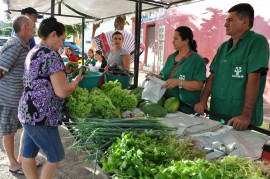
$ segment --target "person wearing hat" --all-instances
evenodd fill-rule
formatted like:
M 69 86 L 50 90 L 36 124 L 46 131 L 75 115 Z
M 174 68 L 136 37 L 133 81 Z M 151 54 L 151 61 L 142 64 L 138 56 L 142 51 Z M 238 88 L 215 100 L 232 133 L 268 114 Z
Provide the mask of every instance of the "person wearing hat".
M 42 19 L 43 17 L 43 15 L 38 14 L 36 10 L 35 9 L 31 7 L 29 7 L 22 9 L 21 12 L 22 15 L 26 15 L 27 16 L 35 23 L 37 22 L 37 19 Z M 32 49 L 36 44 L 34 38 L 31 38 L 29 41 L 30 49 Z

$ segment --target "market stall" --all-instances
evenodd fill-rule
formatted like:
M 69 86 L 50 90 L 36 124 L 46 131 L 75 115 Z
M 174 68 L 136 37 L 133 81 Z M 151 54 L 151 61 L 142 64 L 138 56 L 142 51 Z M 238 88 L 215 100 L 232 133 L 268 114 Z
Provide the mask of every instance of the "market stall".
M 85 88 L 77 87 L 71 96 L 67 98 L 66 109 L 63 115 L 63 121 L 66 126 L 75 139 L 75 143 L 69 149 L 82 150 L 86 152 L 86 157 L 85 162 L 95 163 L 97 169 L 101 166 L 100 172 L 106 172 L 106 175 L 118 177 L 127 176 L 137 178 L 163 178 L 168 175 L 177 176 L 176 178 L 205 175 L 203 178 L 218 178 L 221 176 L 225 178 L 234 178 L 231 173 L 237 170 L 237 174 L 241 178 L 249 178 L 250 172 L 257 171 L 256 178 L 266 178 L 266 174 L 263 173 L 262 164 L 258 162 L 262 153 L 262 146 L 268 141 L 268 136 L 252 131 L 236 131 L 230 126 L 224 125 L 220 122 L 211 120 L 206 116 L 188 115 L 178 111 L 181 105 L 192 107 L 187 104 L 181 103 L 177 98 L 173 97 L 166 98 L 162 95 L 157 99 L 152 99 L 153 95 L 145 95 L 146 88 L 139 87 L 130 91 L 123 88 L 122 84 L 118 80 L 114 81 L 108 81 L 98 88 L 97 84 L 91 88 Z M 178 167 L 189 163 L 193 168 L 188 171 L 184 168 L 190 168 L 190 166 Z M 195 165 L 200 168 L 202 164 L 206 171 L 196 169 Z M 92 74 L 86 84 L 92 83 Z M 239 165 L 233 167 L 229 167 L 239 163 Z M 172 168 L 177 168 L 176 170 L 170 171 Z M 270 132 L 265 130 L 267 135 Z M 257 129 L 254 125 L 252 129 Z M 244 171 L 249 169 L 249 173 Z

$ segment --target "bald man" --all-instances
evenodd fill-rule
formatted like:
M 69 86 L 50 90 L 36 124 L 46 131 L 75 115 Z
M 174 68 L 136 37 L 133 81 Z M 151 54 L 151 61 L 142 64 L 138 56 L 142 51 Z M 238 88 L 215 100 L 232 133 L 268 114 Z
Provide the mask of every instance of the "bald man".
M 27 55 L 30 49 L 29 44 L 29 40 L 34 37 L 34 23 L 28 16 L 22 15 L 13 20 L 13 28 L 15 33 L 4 45 L 0 51 L 0 78 L 1 76 L 0 85 L 0 135 L 2 139 L 3 146 L 9 161 L 9 171 L 19 174 L 23 174 L 21 166 L 15 157 L 14 152 L 14 141 L 16 131 L 22 127 L 17 117 L 18 111 L 17 109 L 22 92 L 23 88 L 23 77 L 24 63 Z

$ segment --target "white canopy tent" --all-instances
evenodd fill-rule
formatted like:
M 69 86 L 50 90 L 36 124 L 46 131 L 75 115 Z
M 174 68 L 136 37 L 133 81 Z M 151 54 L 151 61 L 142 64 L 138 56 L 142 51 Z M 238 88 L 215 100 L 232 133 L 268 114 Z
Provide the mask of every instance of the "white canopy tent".
M 166 8 L 170 7 L 175 4 L 183 3 L 187 2 L 191 2 L 193 0 L 80 0 L 76 1 L 72 0 L 33 0 L 29 1 L 13 0 L 3 0 L 8 6 L 8 17 L 11 19 L 19 14 L 22 9 L 26 7 L 32 7 L 36 9 L 40 14 L 51 14 L 52 10 L 54 11 L 54 15 L 58 16 L 59 21 L 69 25 L 81 23 L 81 17 L 85 17 L 87 21 L 92 21 L 109 18 L 119 15 L 130 14 L 135 13 L 135 4 L 141 1 L 142 5 L 142 11 L 150 10 L 158 8 Z M 52 9 L 52 2 L 54 5 L 54 9 Z M 74 18 L 64 18 L 67 17 L 73 17 Z
M 12 19 L 20 14 L 21 9 L 28 7 L 32 7 L 36 9 L 39 14 L 49 15 L 57 17 L 58 21 L 59 21 L 67 25 L 78 24 L 83 24 L 83 27 L 85 22 L 92 22 L 104 19 L 106 19 L 121 15 L 135 14 L 135 37 L 134 70 L 134 87 L 137 87 L 138 83 L 138 70 L 140 47 L 140 33 L 141 15 L 142 11 L 147 11 L 156 9 L 161 8 L 168 8 L 176 4 L 183 3 L 191 3 L 189 2 L 200 1 L 198 0 L 80 0 L 76 1 L 72 0 L 29 0 L 25 1 L 17 0 L 3 0 L 3 2 L 7 4 L 8 8 L 6 11 L 7 13 L 7 18 Z M 82 41 L 84 41 L 84 31 L 82 34 Z

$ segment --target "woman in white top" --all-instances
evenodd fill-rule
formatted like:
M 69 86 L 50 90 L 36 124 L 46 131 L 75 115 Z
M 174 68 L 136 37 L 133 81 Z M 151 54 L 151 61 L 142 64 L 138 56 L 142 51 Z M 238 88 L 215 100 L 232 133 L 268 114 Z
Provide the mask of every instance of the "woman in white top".
M 106 68 L 105 67 L 105 71 L 107 68 L 115 63 L 117 63 L 118 66 L 121 66 L 128 70 L 130 70 L 131 58 L 131 57 L 127 50 L 122 47 L 122 46 L 124 39 L 122 33 L 118 31 L 117 31 L 113 33 L 112 38 L 113 45 L 113 49 L 109 51 L 108 55 L 107 53 L 108 60 L 108 64 Z
M 98 71 L 100 72 L 104 72 L 104 69 L 107 65 L 107 61 L 106 59 L 100 50 L 96 50 L 98 51 L 95 51 L 95 59 L 97 60 L 96 65 L 99 69 Z

